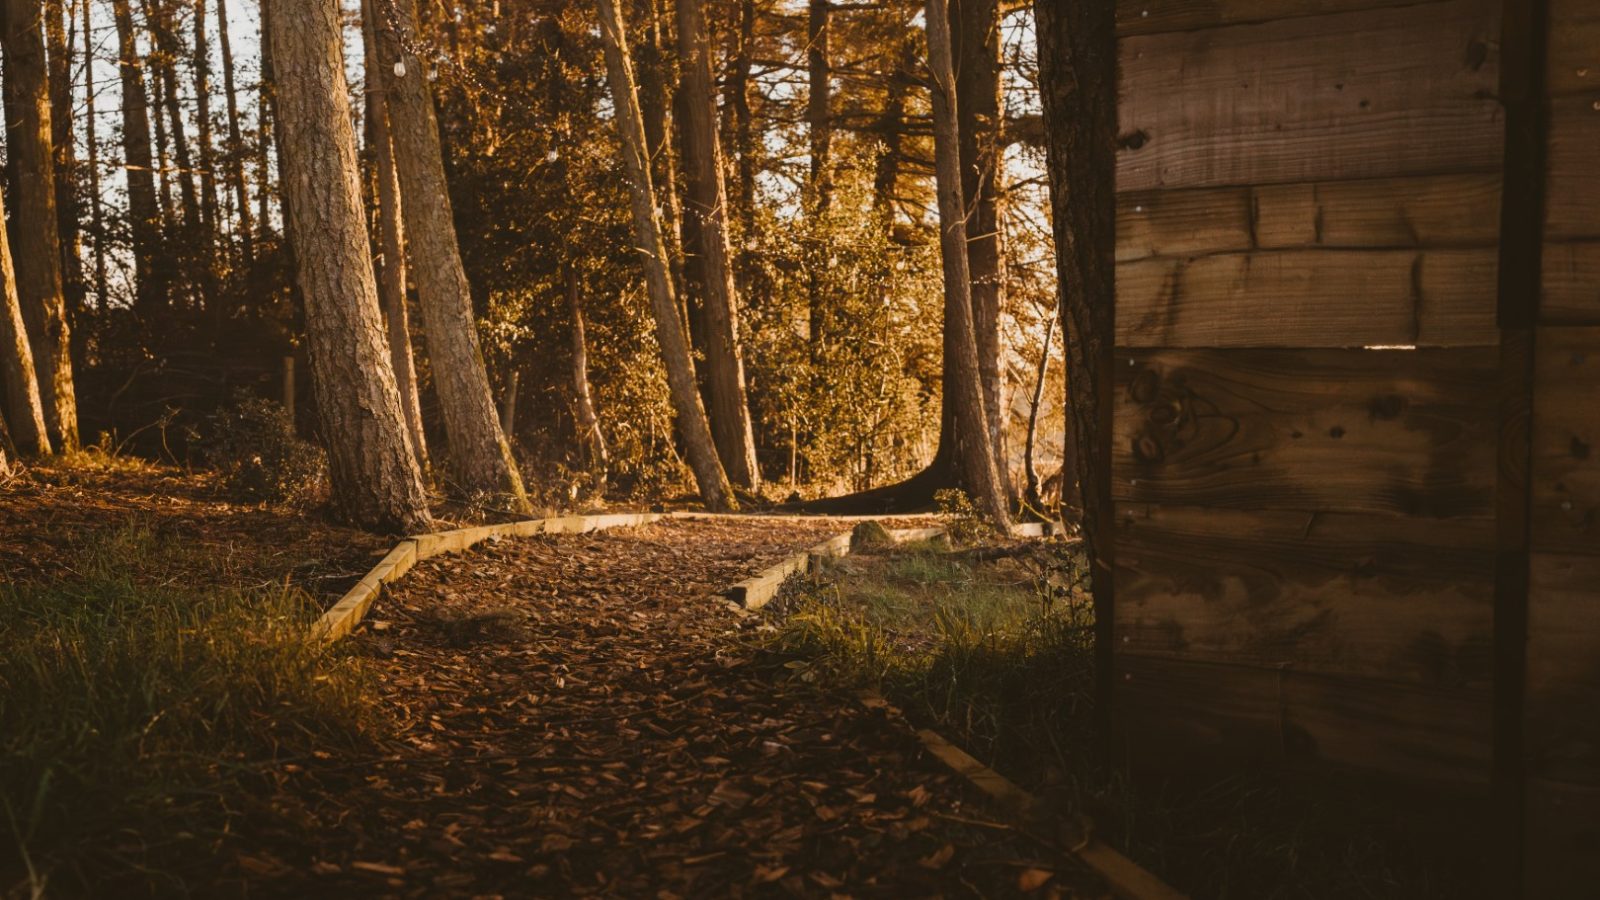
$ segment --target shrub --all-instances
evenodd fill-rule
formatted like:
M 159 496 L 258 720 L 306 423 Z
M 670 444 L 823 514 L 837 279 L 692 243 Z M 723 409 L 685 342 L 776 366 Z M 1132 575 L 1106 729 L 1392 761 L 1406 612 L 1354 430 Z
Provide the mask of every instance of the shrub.
M 206 457 L 220 473 L 229 495 L 241 501 L 278 503 L 287 502 L 310 502 L 319 497 L 326 480 L 325 458 L 320 448 L 299 438 L 285 409 L 275 402 L 240 391 L 230 403 L 218 409 L 210 419 L 210 438 L 206 444 Z

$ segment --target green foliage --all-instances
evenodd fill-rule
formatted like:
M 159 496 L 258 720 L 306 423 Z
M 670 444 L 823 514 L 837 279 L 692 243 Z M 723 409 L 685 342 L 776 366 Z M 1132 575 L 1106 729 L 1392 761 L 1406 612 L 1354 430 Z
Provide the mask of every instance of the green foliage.
M 968 546 L 996 537 L 999 533 L 995 525 L 985 518 L 965 492 L 958 489 L 943 489 L 936 492 L 934 498 L 941 514 L 945 520 L 945 527 L 952 541 L 957 545 Z
M 250 783 L 279 763 L 321 751 L 365 745 L 386 730 L 370 672 L 357 660 L 303 639 L 317 608 L 296 590 L 190 591 L 176 587 L 180 549 L 140 531 L 125 531 L 85 553 L 71 582 L 0 584 L 0 883 L 49 880 L 69 893 L 120 875 L 149 893 L 173 893 L 183 886 L 155 874 L 190 853 L 213 851 L 232 820 L 247 813 Z M 164 572 L 158 587 L 127 573 Z
M 236 394 L 231 403 L 218 409 L 211 417 L 206 452 L 208 460 L 217 468 L 230 495 L 241 501 L 278 503 L 285 502 L 309 502 L 318 498 L 326 482 L 326 461 L 320 448 L 299 438 L 287 413 L 280 404 L 243 391 Z

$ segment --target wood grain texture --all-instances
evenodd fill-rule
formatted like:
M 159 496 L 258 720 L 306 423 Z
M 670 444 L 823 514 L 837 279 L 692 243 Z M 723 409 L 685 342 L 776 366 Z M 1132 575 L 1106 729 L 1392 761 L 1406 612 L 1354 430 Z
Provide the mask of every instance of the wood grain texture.
M 1273 668 L 1219 664 L 1122 653 L 1117 661 L 1116 698 L 1120 735 L 1133 767 L 1166 770 L 1224 767 L 1239 770 L 1278 765 L 1335 765 L 1407 777 L 1413 784 L 1480 792 L 1487 779 L 1490 748 L 1490 700 L 1486 692 L 1306 673 L 1289 666 Z
M 1182 258 L 1160 257 L 1119 264 L 1117 342 L 1122 347 L 1353 347 L 1380 345 L 1481 346 L 1496 343 L 1495 308 L 1496 251 L 1487 248 L 1479 250 L 1396 251 L 1284 250 Z
M 1549 0 L 1549 14 L 1552 25 L 1549 36 L 1547 80 L 1547 88 L 1552 97 L 1579 94 L 1600 97 L 1600 5 L 1592 0 Z
M 1534 553 L 1531 560 L 1526 713 L 1526 743 L 1529 771 L 1540 777 L 1600 787 L 1600 715 L 1593 714 L 1600 709 L 1600 547 L 1591 555 Z
M 1540 900 L 1594 900 L 1596 884 L 1600 884 L 1600 819 L 1594 812 L 1600 808 L 1600 786 L 1573 784 L 1533 777 L 1527 783 L 1526 887 L 1523 896 Z
M 1418 684 L 1489 689 L 1491 673 L 1493 523 L 1482 519 L 1421 522 L 1409 517 L 1126 505 L 1119 508 L 1116 634 L 1118 651 L 1224 662 L 1295 666 L 1295 670 L 1386 678 Z
M 1546 239 L 1600 238 L 1600 177 L 1597 173 L 1600 146 L 1600 89 L 1591 96 L 1576 96 L 1553 99 L 1550 109 L 1546 230 Z
M 1118 262 L 1157 256 L 1180 256 L 1262 249 L 1493 247 L 1498 239 L 1500 176 L 1492 173 L 1236 187 L 1135 191 L 1118 194 Z
M 1542 261 L 1542 303 L 1539 311 L 1542 321 L 1554 324 L 1600 324 L 1600 240 L 1577 242 L 1547 242 L 1544 247 Z
M 1218 26 L 1260 22 L 1348 11 L 1408 5 L 1419 0 L 1117 0 L 1117 32 L 1121 36 L 1193 30 Z
M 1502 123 L 1496 91 L 1498 65 L 1499 3 L 1495 0 L 1447 0 L 1443 2 L 1282 20 L 1265 24 L 1124 38 L 1121 42 L 1118 184 L 1122 189 L 1275 183 L 1496 170 L 1501 163 Z
M 1401 351 L 1323 350 L 1295 351 L 1174 350 L 1125 353 L 1118 361 L 1112 493 L 1117 501 L 1231 508 L 1391 514 L 1433 517 L 1491 517 L 1494 470 L 1495 412 L 1486 401 L 1495 385 L 1496 359 L 1493 349 Z
M 1532 544 L 1535 550 L 1600 554 L 1600 327 L 1551 327 L 1538 329 L 1533 422 Z

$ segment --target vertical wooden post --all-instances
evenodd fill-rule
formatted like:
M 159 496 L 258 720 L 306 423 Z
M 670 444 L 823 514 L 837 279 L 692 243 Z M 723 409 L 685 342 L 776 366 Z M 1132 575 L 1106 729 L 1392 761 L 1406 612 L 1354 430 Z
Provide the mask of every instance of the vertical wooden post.
M 295 357 L 287 354 L 283 359 L 282 384 L 282 403 L 287 417 L 292 424 L 296 421 L 296 410 L 295 397 L 296 393 L 295 374 Z
M 1524 711 L 1527 652 L 1531 530 L 1532 428 L 1535 349 L 1542 279 L 1546 181 L 1548 0 L 1504 0 L 1502 18 L 1501 94 L 1506 110 L 1505 155 L 1501 215 L 1497 318 L 1500 334 L 1499 436 L 1496 500 L 1492 797 L 1501 858 L 1494 896 L 1522 897 L 1526 854 L 1526 785 Z

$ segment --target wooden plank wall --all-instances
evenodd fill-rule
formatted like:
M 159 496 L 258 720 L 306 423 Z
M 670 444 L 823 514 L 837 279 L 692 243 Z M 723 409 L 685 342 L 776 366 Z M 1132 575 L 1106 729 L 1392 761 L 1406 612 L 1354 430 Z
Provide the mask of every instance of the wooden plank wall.
M 1530 542 L 1531 547 L 1524 740 L 1527 752 L 1527 897 L 1594 897 L 1600 889 L 1600 0 L 1549 0 L 1550 25 L 1546 85 L 1549 92 L 1546 199 L 1540 318 L 1535 337 Z
M 1118 345 L 1113 488 L 1118 522 L 1115 640 L 1119 745 L 1134 766 L 1180 766 L 1208 760 L 1369 769 L 1478 796 L 1487 795 L 1491 759 L 1498 348 L 1496 283 L 1505 120 L 1498 94 L 1501 0 L 1118 0 L 1121 77 L 1118 182 Z M 1566 309 L 1600 311 L 1600 295 L 1582 275 L 1600 270 L 1600 244 L 1575 244 L 1552 256 Z M 1587 490 L 1591 521 L 1600 477 L 1579 473 L 1568 440 L 1543 434 L 1553 524 L 1561 502 Z M 1600 355 L 1544 357 L 1552 379 L 1571 384 L 1572 368 L 1600 378 Z M 1574 158 L 1595 159 L 1580 141 L 1600 115 L 1564 126 Z M 1550 558 L 1542 577 L 1570 584 L 1569 555 Z M 1569 227 L 1600 237 L 1593 220 L 1568 210 Z M 1564 523 L 1565 552 L 1583 536 Z

